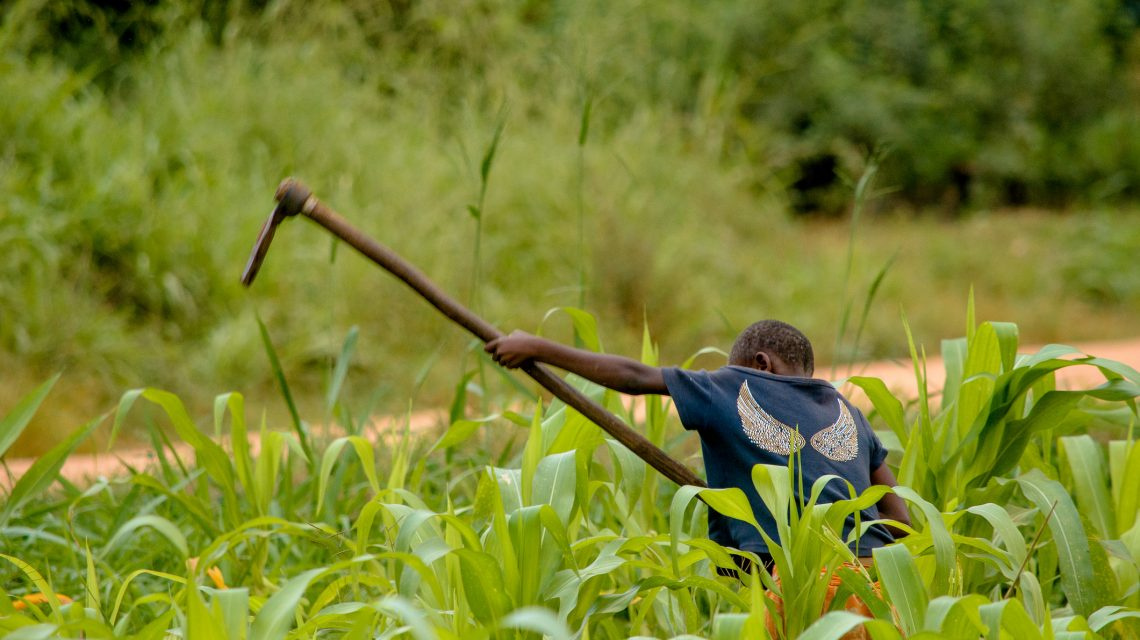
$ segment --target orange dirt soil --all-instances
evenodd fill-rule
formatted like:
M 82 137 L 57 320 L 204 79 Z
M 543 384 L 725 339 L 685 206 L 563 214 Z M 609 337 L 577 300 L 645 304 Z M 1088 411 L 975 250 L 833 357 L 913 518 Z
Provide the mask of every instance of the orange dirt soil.
M 74 454 L 68 458 L 60 474 L 73 483 L 84 483 L 101 476 L 112 477 L 129 473 L 128 468 L 144 469 L 156 461 L 154 449 L 146 448 L 129 448 L 94 454 Z M 841 377 L 860 375 L 881 378 L 896 395 L 915 398 L 917 386 L 911 361 L 901 359 L 862 363 L 837 371 Z M 1121 362 L 1140 370 L 1140 338 L 1125 341 L 1091 342 L 1073 345 L 1084 353 Z M 446 416 L 437 410 L 415 413 L 408 419 L 383 418 L 376 421 L 371 432 L 377 434 L 401 432 L 407 423 L 413 433 L 435 433 Z M 1057 372 L 1058 386 L 1070 389 L 1095 386 L 1103 382 L 1104 378 L 1096 368 L 1087 366 L 1072 366 Z M 35 458 L 13 458 L 3 462 L 7 472 L 0 471 L 0 487 L 7 491 L 28 469 L 35 462 Z M 942 387 L 944 378 L 943 364 L 940 357 L 932 356 L 927 359 L 926 372 L 930 397 L 935 397 Z M 870 404 L 860 391 L 848 385 L 842 389 L 851 396 L 853 402 L 865 408 Z M 176 446 L 178 456 L 189 461 L 193 455 L 191 447 L 183 443 Z M 255 434 L 251 439 L 251 447 L 255 452 L 258 445 Z M 817 373 L 823 374 L 830 373 L 830 367 L 819 367 Z M 1021 352 L 1034 353 L 1038 348 L 1026 347 Z

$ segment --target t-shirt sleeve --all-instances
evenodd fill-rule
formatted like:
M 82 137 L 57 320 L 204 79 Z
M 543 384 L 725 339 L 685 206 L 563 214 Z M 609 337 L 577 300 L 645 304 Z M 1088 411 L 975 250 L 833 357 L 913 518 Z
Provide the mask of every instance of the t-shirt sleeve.
M 666 367 L 662 369 L 666 385 L 673 400 L 682 424 L 688 430 L 698 430 L 704 428 L 707 421 L 705 411 L 701 408 L 709 406 L 713 386 L 707 371 L 692 371 L 675 367 Z
M 881 466 L 888 455 L 888 451 L 881 441 L 871 428 L 867 420 L 860 412 L 858 416 L 868 434 L 870 443 L 869 452 L 869 469 L 873 471 Z

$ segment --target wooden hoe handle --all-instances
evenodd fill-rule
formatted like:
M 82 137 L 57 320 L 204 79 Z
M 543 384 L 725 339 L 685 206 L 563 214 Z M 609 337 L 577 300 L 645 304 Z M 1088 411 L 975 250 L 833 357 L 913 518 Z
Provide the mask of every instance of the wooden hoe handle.
M 309 189 L 290 177 L 282 182 L 276 193 L 277 207 L 266 224 L 270 229 L 285 217 L 302 214 L 312 220 L 408 285 L 446 316 L 483 341 L 488 342 L 503 335 L 501 331 L 446 294 L 422 272 L 388 248 L 370 238 L 316 198 Z M 707 486 L 691 470 L 671 457 L 616 416 L 590 399 L 539 363 L 527 361 L 520 368 L 556 397 L 588 418 L 666 477 L 679 485 Z M 266 249 L 260 238 L 255 250 L 259 263 Z M 242 279 L 248 285 L 251 275 Z

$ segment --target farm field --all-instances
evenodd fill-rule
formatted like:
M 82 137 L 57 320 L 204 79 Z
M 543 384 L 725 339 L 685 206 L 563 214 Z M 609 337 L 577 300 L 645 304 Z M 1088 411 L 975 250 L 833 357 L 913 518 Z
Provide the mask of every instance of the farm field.
M 175 3 L 104 0 L 8 0 L 0 10 L 0 638 L 169 640 L 480 639 L 1140 639 L 1140 267 L 1140 1 L 1070 0 L 1064 3 L 610 0 L 187 0 Z M 882 443 L 910 519 L 897 539 L 860 562 L 842 523 L 885 495 L 882 486 L 821 503 L 822 482 L 805 487 L 794 445 L 782 465 L 756 465 L 747 478 L 780 530 L 771 571 L 752 554 L 711 541 L 709 513 L 760 528 L 743 490 L 680 486 L 522 375 L 499 368 L 474 340 L 405 288 L 304 219 L 282 224 L 254 287 L 237 279 L 280 179 L 293 175 L 368 235 L 393 248 L 495 328 L 524 330 L 600 353 L 634 355 L 645 364 L 717 369 L 739 329 L 760 318 L 784 318 L 810 335 L 819 377 L 832 381 L 862 409 Z M 563 379 L 704 480 L 701 440 L 683 428 L 668 397 L 625 397 L 568 374 Z
M 196 412 L 209 412 L 214 394 L 236 389 L 284 420 L 255 319 L 262 318 L 278 343 L 299 404 L 315 415 L 341 341 L 353 325 L 361 328 L 348 397 L 386 414 L 447 405 L 467 357 L 465 339 L 394 283 L 302 222 L 284 225 L 255 288 L 246 291 L 236 280 L 280 179 L 293 174 L 370 235 L 390 245 L 495 324 L 535 331 L 548 309 L 571 306 L 594 312 L 612 352 L 637 353 L 646 321 L 661 345 L 663 362 L 677 363 L 704 345 L 724 346 L 745 323 L 766 315 L 791 319 L 813 339 L 824 362 L 907 357 L 900 317 L 905 314 L 918 343 L 936 352 L 940 339 L 961 333 L 961 312 L 973 287 L 980 317 L 1014 321 L 1031 344 L 1134 337 L 1140 306 L 1140 276 L 1132 266 L 1140 234 L 1134 182 L 1140 174 L 1130 41 L 1096 15 L 1112 5 L 1076 0 L 1065 15 L 1034 5 L 1022 17 L 987 5 L 959 5 L 962 15 L 909 16 L 889 40 L 874 37 L 887 10 L 848 5 L 832 25 L 816 23 L 808 2 L 767 13 L 739 0 L 705 13 L 673 0 L 647 14 L 630 3 L 556 2 L 547 13 L 495 0 L 474 13 L 438 1 L 417 3 L 403 17 L 381 4 L 334 1 L 316 11 L 288 1 L 264 9 L 236 0 L 227 12 L 188 5 L 121 13 L 100 2 L 19 0 L 0 7 L 0 177 L 0 271 L 0 312 L 0 406 L 9 406 L 59 370 L 62 401 L 47 402 L 13 452 L 40 455 L 69 430 L 115 403 L 124 389 L 154 385 L 177 393 Z M 891 56 L 915 48 L 912 64 L 936 67 L 954 59 L 955 92 L 917 81 Z M 1069 46 L 1091 56 L 1083 73 L 1042 45 L 1058 30 L 1091 40 Z M 820 189 L 796 187 L 817 155 L 836 163 Z M 950 178 L 958 161 L 974 174 L 963 194 Z M 872 179 L 856 213 L 854 187 L 868 174 Z M 571 337 L 567 322 L 542 327 L 552 336 Z M 882 272 L 875 295 L 860 322 L 870 288 Z
M 764 637 L 769 626 L 782 637 L 837 638 L 860 625 L 875 637 L 1129 637 L 1138 619 L 1137 524 L 1140 459 L 1133 437 L 1140 373 L 1110 359 L 1080 358 L 1056 345 L 1018 358 L 1015 326 L 984 322 L 944 349 L 946 380 L 939 402 L 895 398 L 879 378 L 852 378 L 874 403 L 872 419 L 897 460 L 901 495 L 910 507 L 915 530 L 899 543 L 876 551 L 874 569 L 855 569 L 836 529 L 838 515 L 860 503 L 793 504 L 794 468 L 758 466 L 752 477 L 774 513 L 788 513 L 776 559 L 780 583 L 762 571 L 741 582 L 717 574 L 716 567 L 733 567 L 729 551 L 705 539 L 703 511 L 713 507 L 740 519 L 752 517 L 742 494 L 692 487 L 676 488 L 571 410 L 554 403 L 474 419 L 456 418 L 436 442 L 391 434 L 374 445 L 364 434 L 364 421 L 347 420 L 341 438 L 312 438 L 303 422 L 290 432 L 260 430 L 259 451 L 248 448 L 244 401 L 237 393 L 218 397 L 211 427 L 200 429 L 175 396 L 152 388 L 126 394 L 114 416 L 115 428 L 148 414 L 157 464 L 120 479 L 53 486 L 58 470 L 98 420 L 74 433 L 19 478 L 3 508 L 7 593 L 0 625 L 14 637 L 313 637 Z M 650 397 L 637 412 L 617 395 L 584 388 L 676 456 L 678 427 L 661 400 Z M 854 593 L 867 602 L 871 618 L 825 609 L 823 576 L 838 575 L 841 598 Z M 1069 367 L 1092 368 L 1104 382 L 1083 392 L 1056 389 L 1055 374 Z M 9 444 L 43 396 L 39 393 L 2 421 Z M 588 316 L 578 316 L 579 336 L 596 349 L 596 333 Z M 782 615 L 775 615 L 768 590 L 783 595 Z M 232 436 L 225 450 L 210 438 L 225 430 Z M 175 440 L 191 445 L 193 457 L 176 455 Z
M 153 449 L 146 447 L 125 447 L 121 444 L 110 451 L 96 451 L 92 453 L 72 453 L 58 473 L 71 483 L 87 483 L 96 477 L 130 473 L 131 468 L 142 468 L 153 462 Z M 917 383 L 911 363 L 897 359 L 852 364 L 836 369 L 840 379 L 857 375 L 879 378 L 896 397 L 908 402 L 917 397 Z M 383 438 L 383 434 L 406 428 L 419 437 L 432 437 L 441 427 L 446 428 L 447 416 L 443 410 L 415 412 L 402 418 L 389 416 L 375 417 L 364 430 Z M 1074 345 L 1079 353 L 1096 355 L 1140 370 L 1140 339 Z M 1100 374 L 1093 368 L 1073 367 L 1059 370 L 1058 387 L 1064 389 L 1077 389 L 1097 385 Z M 8 488 L 35 463 L 37 457 L 8 457 L 4 461 L 8 474 L 7 481 L 0 477 L 0 485 Z M 940 356 L 927 357 L 927 387 L 934 396 L 942 391 L 944 366 Z M 865 411 L 873 408 L 870 400 L 853 385 L 843 385 L 843 390 Z M 186 458 L 193 451 L 189 443 L 175 443 L 177 454 Z M 256 434 L 250 434 L 252 451 L 256 453 L 260 444 Z M 1022 351 L 1035 351 L 1040 348 L 1022 347 Z M 223 448 L 233 446 L 223 441 Z M 829 371 L 829 367 L 822 367 L 820 371 Z

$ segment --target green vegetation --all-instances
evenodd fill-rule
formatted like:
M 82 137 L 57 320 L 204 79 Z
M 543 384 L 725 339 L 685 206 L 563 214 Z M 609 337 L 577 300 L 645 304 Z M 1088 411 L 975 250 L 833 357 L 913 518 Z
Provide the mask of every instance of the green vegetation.
M 15 483 L 0 515 L 0 627 L 12 638 L 260 638 L 626 638 L 630 637 L 763 638 L 770 614 L 778 637 L 835 638 L 862 624 L 878 638 L 1119 638 L 1140 634 L 1140 448 L 1134 438 L 1140 372 L 1105 359 L 1058 360 L 1072 350 L 1057 345 L 1019 356 L 1015 325 L 971 322 L 969 336 L 944 344 L 948 380 L 940 403 L 899 401 L 874 378 L 853 379 L 875 403 L 874 421 L 892 452 L 915 528 L 902 542 L 875 551 L 875 567 L 859 570 L 839 533 L 844 515 L 880 498 L 882 486 L 834 505 L 795 502 L 795 468 L 756 466 L 752 478 L 772 512 L 788 514 L 780 524 L 783 546 L 773 550 L 781 581 L 761 572 L 740 582 L 716 574 L 716 567 L 733 567 L 732 552 L 707 540 L 703 517 L 707 507 L 750 521 L 748 502 L 739 490 L 677 489 L 577 414 L 556 403 L 545 407 L 514 394 L 496 397 L 494 404 L 517 409 L 452 423 L 436 440 L 369 428 L 330 388 L 328 395 L 345 421 L 345 434 L 334 437 L 260 429 L 257 452 L 249 446 L 243 397 L 232 393 L 216 398 L 211 429 L 200 429 L 175 395 L 151 388 L 128 392 L 115 412 L 114 430 L 141 419 L 155 439 L 155 467 L 85 488 L 52 484 L 58 466 L 99 420 L 75 432 Z M 582 388 L 678 456 L 679 426 L 656 396 L 625 405 L 623 398 L 587 384 Z M 9 446 L 54 383 L 49 380 L 0 423 L 0 443 Z M 1106 382 L 1086 391 L 1056 391 L 1054 374 L 1064 367 L 1096 367 Z M 821 616 L 828 576 L 841 580 L 836 604 L 855 593 L 869 605 L 870 619 L 837 609 Z M 179 456 L 164 433 L 165 422 L 194 452 L 194 461 Z M 777 615 L 765 589 L 783 597 L 783 615 Z M 599 344 L 587 329 L 578 336 L 591 349 Z M 647 337 L 644 352 L 651 363 L 655 349 Z M 214 439 L 228 430 L 229 445 Z
M 1134 333 L 1140 286 L 1132 250 L 1140 230 L 1135 213 L 1135 30 L 1126 3 L 1079 1 L 1061 7 L 960 3 L 944 10 L 920 3 L 722 3 L 695 12 L 689 3 L 507 2 L 275 3 L 49 3 L 24 0 L 0 6 L 0 267 L 0 363 L 6 372 L 0 406 L 9 406 L 41 380 L 63 370 L 57 393 L 15 450 L 37 453 L 130 387 L 159 385 L 203 410 L 215 392 L 231 388 L 266 399 L 273 385 L 254 316 L 261 316 L 278 346 L 302 407 L 319 408 L 318 389 L 349 326 L 362 327 L 350 396 L 399 414 L 408 404 L 445 406 L 464 351 L 463 338 L 401 288 L 354 257 L 331 252 L 329 238 L 302 223 L 286 225 L 251 293 L 235 282 L 278 179 L 295 172 L 325 200 L 502 326 L 531 325 L 551 307 L 582 306 L 602 318 L 614 351 L 636 351 L 645 317 L 663 345 L 663 361 L 676 363 L 699 345 L 726 345 L 739 327 L 764 315 L 791 319 L 816 340 L 822 361 L 905 355 L 896 329 L 904 309 L 920 345 L 957 332 L 953 314 L 974 286 L 983 315 L 1017 320 L 1028 342 L 1117 337 Z M 859 225 L 789 215 L 796 207 L 845 208 L 876 145 L 886 146 Z M 843 344 L 831 342 L 845 309 L 854 309 L 893 255 L 857 346 L 854 316 Z M 1009 189 L 1039 203 L 1080 202 L 1067 213 L 1000 213 Z M 949 197 L 954 170 L 971 173 L 971 198 Z M 830 163 L 822 186 L 812 186 L 808 169 Z
M 1139 310 L 1140 172 L 1138 5 L 1134 0 L 1051 3 L 782 2 L 645 3 L 506 0 L 123 2 L 16 0 L 0 4 L 0 357 L 1 454 L 42 453 L 0 505 L 0 627 L 7 637 L 259 638 L 763 637 L 778 592 L 777 636 L 831 638 L 862 624 L 876 637 L 1140 637 L 1140 448 L 1135 441 L 1140 374 L 1123 364 L 1033 344 L 1131 336 Z M 753 480 L 775 512 L 788 513 L 777 582 L 763 573 L 740 582 L 717 575 L 734 553 L 707 541 L 703 516 L 709 507 L 749 520 L 738 492 L 674 488 L 572 411 L 497 373 L 461 334 L 401 287 L 302 221 L 285 224 L 252 292 L 236 282 L 275 185 L 288 173 L 503 328 L 528 323 L 591 348 L 640 353 L 648 361 L 680 362 L 703 345 L 725 345 L 741 326 L 760 317 L 786 317 L 813 337 L 822 362 L 911 355 L 921 392 L 917 400 L 892 396 L 875 378 L 852 379 L 868 396 L 915 523 L 911 536 L 877 553 L 875 569 L 855 568 L 834 524 L 876 494 L 832 505 L 791 504 L 795 468 L 756 467 Z M 75 451 L 127 436 L 152 445 L 154 466 L 80 487 L 56 476 Z M 584 389 L 695 469 L 700 461 L 660 398 L 633 403 L 585 384 Z M 937 399 L 928 397 L 922 353 L 958 328 L 970 288 L 978 292 L 977 316 L 1017 321 L 976 323 L 971 295 L 967 337 L 942 342 L 948 381 Z M 373 417 L 451 404 L 439 439 L 376 429 Z M 837 610 L 820 617 L 828 576 L 869 605 L 871 620 Z M 1096 368 L 1105 383 L 1089 390 L 1057 390 L 1054 373 L 1065 367 Z M 246 397 L 261 420 L 246 424 Z M 696 365 L 721 364 L 704 350 Z

